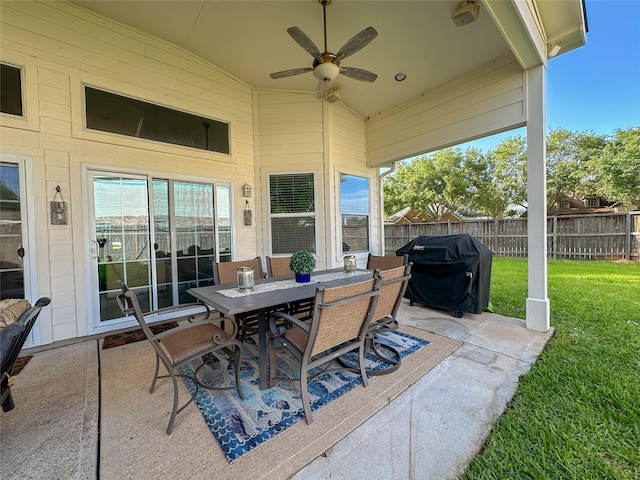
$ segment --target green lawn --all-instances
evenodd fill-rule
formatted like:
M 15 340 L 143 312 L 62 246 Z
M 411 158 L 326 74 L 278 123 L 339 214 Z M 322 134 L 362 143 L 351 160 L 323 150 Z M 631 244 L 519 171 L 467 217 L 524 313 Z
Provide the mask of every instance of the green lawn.
M 551 323 L 555 328 L 555 334 L 529 373 L 522 377 L 516 394 L 494 426 L 482 452 L 476 457 L 462 478 L 471 479 L 640 479 L 640 263 L 627 263 L 584 261 L 549 261 L 548 270 Z M 491 297 L 494 310 L 503 315 L 524 318 L 527 292 L 527 259 L 495 258 L 493 263 Z

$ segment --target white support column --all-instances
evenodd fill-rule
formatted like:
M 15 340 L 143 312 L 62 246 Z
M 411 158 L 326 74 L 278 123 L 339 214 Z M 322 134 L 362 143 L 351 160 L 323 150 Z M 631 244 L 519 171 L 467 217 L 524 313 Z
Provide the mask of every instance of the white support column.
M 545 66 L 541 65 L 527 69 L 527 104 L 528 200 L 528 295 L 526 302 L 526 328 L 546 332 L 550 326 L 550 308 L 547 296 L 547 228 L 546 205 L 546 136 L 545 132 L 546 74 Z

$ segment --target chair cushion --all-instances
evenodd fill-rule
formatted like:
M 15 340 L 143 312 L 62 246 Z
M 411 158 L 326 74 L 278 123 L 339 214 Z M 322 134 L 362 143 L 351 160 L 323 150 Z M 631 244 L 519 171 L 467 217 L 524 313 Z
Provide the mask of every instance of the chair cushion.
M 16 322 L 31 306 L 28 300 L 22 299 L 5 299 L 0 301 L 0 332 L 10 324 Z
M 228 340 L 229 334 L 217 326 L 211 323 L 207 323 L 177 330 L 161 338 L 160 342 L 175 364 L 189 357 L 198 352 L 209 350 L 213 344 L 212 335 L 216 334 L 220 335 L 220 342 Z
M 293 326 L 286 330 L 284 337 L 297 349 L 301 352 L 304 352 L 309 336 L 307 332 L 303 329 L 297 326 Z

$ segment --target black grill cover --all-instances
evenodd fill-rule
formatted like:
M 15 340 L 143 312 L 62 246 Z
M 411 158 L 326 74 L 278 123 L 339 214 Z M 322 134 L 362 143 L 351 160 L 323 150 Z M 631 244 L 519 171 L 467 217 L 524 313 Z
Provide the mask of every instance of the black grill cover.
M 460 317 L 462 312 L 479 313 L 489 305 L 489 296 L 491 275 L 492 251 L 468 234 L 459 235 L 421 235 L 396 251 L 396 255 L 401 256 L 405 254 L 409 255 L 409 262 L 413 263 L 410 279 L 404 297 L 413 302 L 437 308 L 451 310 Z

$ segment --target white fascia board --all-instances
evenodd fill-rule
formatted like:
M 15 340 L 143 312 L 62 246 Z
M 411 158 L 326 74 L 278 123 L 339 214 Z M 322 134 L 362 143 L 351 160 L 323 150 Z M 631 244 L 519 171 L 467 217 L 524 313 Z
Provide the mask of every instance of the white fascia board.
M 484 0 L 483 5 L 496 24 L 524 71 L 541 64 L 546 65 L 547 57 L 547 48 L 545 36 L 540 20 L 536 14 L 533 2 L 521 0 Z

